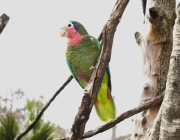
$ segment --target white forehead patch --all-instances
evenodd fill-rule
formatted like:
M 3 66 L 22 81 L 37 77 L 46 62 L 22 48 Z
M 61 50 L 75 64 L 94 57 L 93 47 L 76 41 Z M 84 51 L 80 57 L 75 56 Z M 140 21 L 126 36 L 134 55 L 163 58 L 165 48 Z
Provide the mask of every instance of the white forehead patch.
M 72 23 L 73 22 L 68 22 L 67 25 L 67 27 L 72 28 L 70 27 L 74 27 Z
M 72 27 L 74 27 L 72 23 L 69 21 L 71 20 L 62 20 L 60 24 L 60 27 L 68 27 L 68 24 L 71 24 L 71 28 Z

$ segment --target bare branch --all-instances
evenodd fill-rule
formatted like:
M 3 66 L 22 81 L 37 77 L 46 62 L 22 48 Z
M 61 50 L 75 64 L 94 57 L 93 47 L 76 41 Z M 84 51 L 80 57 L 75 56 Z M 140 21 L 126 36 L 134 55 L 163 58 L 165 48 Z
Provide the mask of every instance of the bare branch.
M 156 106 L 157 105 L 161 104 L 162 100 L 163 102 L 164 96 L 165 91 L 164 90 L 161 94 L 155 97 L 151 100 L 143 104 L 139 105 L 139 106 L 125 112 L 118 116 L 116 119 L 105 124 L 96 128 L 96 129 L 88 131 L 89 132 L 84 133 L 82 138 L 85 139 L 83 138 L 88 138 L 98 134 L 99 133 L 101 133 L 113 127 L 117 124 L 130 117 L 140 112 Z M 62 138 L 59 140 L 69 140 L 69 138 Z
M 0 35 L 2 32 L 9 20 L 9 15 L 8 17 L 5 13 L 1 15 L 3 16 L 0 17 Z
M 73 76 L 70 76 L 67 80 L 56 92 L 52 97 L 42 109 L 37 116 L 32 122 L 26 129 L 26 130 L 18 135 L 15 139 L 15 140 L 19 140 L 29 132 L 34 126 L 41 117 L 45 111 L 49 106 L 51 103 L 56 97 L 65 87 L 73 78 Z
M 144 16 L 145 16 L 146 8 L 146 6 L 147 0 L 141 0 L 142 2 L 142 7 Z
M 101 41 L 102 37 L 102 32 L 101 32 L 98 38 L 99 41 Z
M 73 123 L 71 131 L 72 132 L 71 135 L 70 140 L 81 140 L 84 132 L 85 126 L 89 118 L 90 113 L 97 97 L 97 93 L 98 93 L 100 86 L 101 81 L 102 83 L 102 78 L 110 60 L 111 55 L 111 51 L 113 42 L 114 34 L 116 30 L 116 28 L 129 1 L 130 0 L 118 0 L 116 4 L 114 9 L 110 17 L 110 19 L 105 26 L 102 33 L 101 52 L 97 63 L 90 79 L 89 83 L 86 88 L 84 92 L 84 95 L 82 100 L 81 105 Z

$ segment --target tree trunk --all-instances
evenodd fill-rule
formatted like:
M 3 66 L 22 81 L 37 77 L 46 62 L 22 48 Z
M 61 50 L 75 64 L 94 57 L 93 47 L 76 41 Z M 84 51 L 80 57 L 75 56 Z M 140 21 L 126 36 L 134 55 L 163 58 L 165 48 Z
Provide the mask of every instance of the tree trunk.
M 180 138 L 180 93 L 179 95 L 180 87 L 180 44 L 179 40 L 180 36 L 180 3 L 177 8 L 177 15 L 175 33 L 174 39 L 173 50 L 171 56 L 169 72 L 168 73 L 167 86 L 164 99 L 160 110 L 158 114 L 155 125 L 153 130 L 154 130 L 152 134 L 152 140 L 160 140 L 158 139 L 167 140 L 179 140 Z
M 142 52 L 143 62 L 143 70 L 144 84 L 142 90 L 141 98 L 140 100 L 140 104 L 144 103 L 149 100 L 163 92 L 165 90 L 166 86 L 167 75 L 169 67 L 169 61 L 172 48 L 172 42 L 173 38 L 172 36 L 175 17 L 175 0 L 147 0 L 145 18 L 145 27 L 146 31 L 143 35 L 137 31 L 135 34 L 136 41 L 141 48 Z M 146 110 L 136 115 L 134 119 L 133 119 L 135 124 L 135 128 L 131 136 L 132 140 L 151 140 L 151 133 L 153 125 L 154 120 L 159 110 L 160 106 L 156 106 L 156 107 Z

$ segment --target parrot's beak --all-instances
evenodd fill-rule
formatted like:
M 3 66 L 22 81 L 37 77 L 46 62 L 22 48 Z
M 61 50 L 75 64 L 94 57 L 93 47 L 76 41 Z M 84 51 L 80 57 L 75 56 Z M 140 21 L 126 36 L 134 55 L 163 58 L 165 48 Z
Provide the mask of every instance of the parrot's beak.
M 60 31 L 60 36 L 63 37 L 67 37 L 68 36 L 68 32 L 66 31 L 67 27 L 62 27 Z

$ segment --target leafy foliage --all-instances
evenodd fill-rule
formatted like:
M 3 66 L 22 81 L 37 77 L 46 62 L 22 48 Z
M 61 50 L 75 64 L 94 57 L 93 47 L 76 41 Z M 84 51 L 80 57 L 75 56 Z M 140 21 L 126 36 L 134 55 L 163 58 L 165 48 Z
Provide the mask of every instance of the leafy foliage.
M 51 140 L 55 139 L 53 134 L 55 130 L 54 124 L 53 126 L 50 122 L 45 123 L 41 117 L 31 131 L 29 135 L 29 139 L 34 140 Z M 27 100 L 27 111 L 28 117 L 30 122 L 33 121 L 42 108 L 43 106 L 43 105 L 42 101 L 38 100 L 37 101 L 35 100 Z
M 4 97 L 4 98 L 0 96 L 0 140 L 14 140 L 14 138 L 18 135 L 20 131 L 22 131 L 33 121 L 44 105 L 42 99 L 43 99 L 42 95 L 38 100 L 32 99 L 34 100 L 26 99 L 25 102 L 26 102 L 24 106 L 20 106 L 19 108 L 14 108 L 13 106 L 15 103 L 18 107 L 17 103 L 21 101 L 25 96 L 23 91 L 19 89 L 17 91 L 13 92 L 10 93 L 12 94 L 8 97 L 9 96 Z M 36 124 L 32 129 L 26 136 L 21 139 L 24 140 L 55 140 L 55 139 L 60 137 L 64 137 L 66 133 L 66 131 L 60 127 L 53 124 L 49 122 L 44 122 L 43 118 L 40 118 Z
M 5 116 L 0 118 L 0 140 L 13 140 L 15 138 L 19 131 L 19 125 L 16 120 L 14 116 L 12 115 L 14 114 L 9 113 L 8 112 Z
M 30 139 L 33 140 L 51 140 L 55 139 L 53 133 L 55 129 L 54 125 L 50 125 L 52 124 L 49 122 L 45 123 L 42 123 L 42 127 L 41 125 L 39 129 L 32 129 L 36 131 L 33 132 L 33 134 L 31 134 Z

